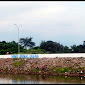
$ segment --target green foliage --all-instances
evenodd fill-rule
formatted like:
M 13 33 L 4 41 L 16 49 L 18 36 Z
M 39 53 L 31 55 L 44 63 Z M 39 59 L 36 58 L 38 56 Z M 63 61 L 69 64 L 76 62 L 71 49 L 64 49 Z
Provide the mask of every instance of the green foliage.
M 71 53 L 71 49 L 68 48 L 70 47 L 64 46 L 64 49 L 62 53 Z
M 32 38 L 30 37 L 31 38 L 25 37 L 27 38 L 20 38 L 20 42 L 23 47 L 25 47 L 25 49 L 28 47 L 32 48 L 33 46 L 34 48 L 35 44 L 36 43 L 32 42 Z
M 55 66 L 57 67 L 49 68 L 49 69 L 50 72 L 61 73 L 69 72 L 73 72 L 77 73 L 78 71 L 83 69 L 84 71 L 85 69 L 85 67 L 74 68 L 72 67 L 67 67 Z
M 73 54 L 75 51 L 76 53 L 79 52 L 79 48 L 75 45 L 71 46 L 71 47 L 73 51 L 72 50 Z
M 30 54 L 43 54 L 47 52 L 43 49 L 39 49 L 41 48 L 36 49 L 30 48 L 32 49 L 28 49 L 27 53 Z
M 80 45 L 78 46 L 75 45 L 71 46 L 71 50 L 72 49 L 74 50 L 71 52 L 76 53 L 85 53 L 85 46 L 84 45 Z
M 40 44 L 40 48 L 45 50 L 51 53 L 58 53 L 62 52 L 64 47 L 62 47 L 64 46 L 59 43 L 51 41 L 46 41 L 48 42 L 42 41 Z
M 80 67 L 77 69 L 81 69 L 79 70 L 84 69 L 85 69 L 85 67 Z
M 12 64 L 17 67 L 20 66 L 25 65 L 23 64 L 27 61 L 21 59 L 20 61 L 17 61 Z
M 26 37 L 28 38 L 20 38 L 20 43 L 19 48 L 20 46 L 20 53 L 23 54 L 27 53 L 28 54 L 44 54 L 59 53 L 85 53 L 85 45 L 77 45 L 79 46 L 75 45 L 72 45 L 70 49 L 68 46 L 63 46 L 62 44 L 52 41 L 42 41 L 40 44 L 40 46 L 35 46 L 35 44 L 36 43 L 32 42 L 32 38 L 30 37 L 31 38 Z M 10 54 L 17 54 L 18 52 L 18 43 L 17 43 L 14 41 L 9 42 L 3 41 L 1 42 L 0 43 L 0 55 L 5 55 L 8 51 L 9 53 Z M 30 47 L 28 50 L 27 47 Z
M 14 42 L 16 41 L 8 42 L 2 42 L 4 41 L 0 42 L 0 54 L 2 55 L 7 53 L 8 51 L 10 54 L 14 54 L 18 53 L 18 43 Z M 25 49 L 20 45 L 20 48 L 21 52 Z
M 8 67 L 7 66 L 5 70 L 8 71 Z
M 61 68 L 63 67 L 58 67 L 55 69 L 55 73 L 62 73 L 69 72 L 69 68 L 67 67 Z
M 85 58 L 83 57 L 79 57 L 79 59 Z
M 71 61 L 69 58 L 67 61 Z
M 78 69 L 76 68 L 72 68 L 73 73 L 74 72 L 77 72 Z

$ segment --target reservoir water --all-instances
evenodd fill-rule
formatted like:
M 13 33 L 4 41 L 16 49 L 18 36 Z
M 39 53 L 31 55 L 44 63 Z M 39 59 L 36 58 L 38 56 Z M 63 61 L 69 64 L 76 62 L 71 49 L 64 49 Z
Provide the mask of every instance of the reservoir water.
M 85 84 L 85 77 L 75 77 L 61 76 L 52 76 L 38 75 L 26 75 L 22 74 L 18 75 L 12 74 L 0 74 L 0 84 Z

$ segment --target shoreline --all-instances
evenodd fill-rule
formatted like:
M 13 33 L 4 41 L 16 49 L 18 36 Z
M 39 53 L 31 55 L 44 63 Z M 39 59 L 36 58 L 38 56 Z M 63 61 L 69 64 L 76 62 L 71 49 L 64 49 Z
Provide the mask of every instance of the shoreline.
M 50 73 L 44 72 L 38 73 L 40 72 L 35 72 L 23 71 L 14 71 L 16 72 L 3 70 L 1 71 L 0 72 L 0 73 L 5 74 L 22 74 L 29 75 L 27 74 L 38 75 L 43 75 L 56 76 L 63 76 L 76 77 L 85 77 L 85 74 L 73 73 Z
M 0 73 L 4 73 L 15 74 L 27 74 L 42 75 L 51 75 L 60 76 L 58 75 L 63 76 L 68 76 L 85 77 L 85 58 L 78 58 L 80 57 L 74 58 L 68 57 L 66 58 L 62 57 L 60 58 L 26 58 L 28 59 L 22 58 L 14 58 L 0 59 Z M 42 70 L 42 65 L 46 65 L 46 69 L 44 70 Z

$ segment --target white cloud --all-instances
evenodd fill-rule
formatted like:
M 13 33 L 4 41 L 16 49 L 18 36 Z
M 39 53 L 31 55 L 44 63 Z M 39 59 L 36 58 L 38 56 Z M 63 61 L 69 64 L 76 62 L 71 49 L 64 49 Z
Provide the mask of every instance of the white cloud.
M 10 32 L 15 31 L 15 29 L 18 29 L 13 25 L 15 24 L 19 25 L 18 26 L 22 24 L 22 27 L 20 28 L 21 32 L 28 31 L 34 33 L 34 32 L 40 35 L 41 35 L 47 39 L 52 39 L 52 37 L 59 38 L 61 37 L 62 39 L 65 35 L 66 40 L 68 37 L 68 40 L 70 35 L 70 38 L 72 34 L 76 38 L 78 34 L 79 35 L 81 36 L 82 34 L 84 37 L 85 27 L 85 23 L 84 25 L 85 19 L 85 11 L 84 13 L 85 7 L 84 2 L 60 2 L 54 1 L 56 2 L 51 2 L 45 1 L 47 2 L 40 1 L 42 2 L 35 1 L 35 2 L 30 1 L 24 2 L 25 1 L 20 1 L 18 2 L 15 1 L 11 2 L 0 2 L 0 32 L 3 32 L 8 30 Z M 17 33 L 17 30 L 16 31 Z

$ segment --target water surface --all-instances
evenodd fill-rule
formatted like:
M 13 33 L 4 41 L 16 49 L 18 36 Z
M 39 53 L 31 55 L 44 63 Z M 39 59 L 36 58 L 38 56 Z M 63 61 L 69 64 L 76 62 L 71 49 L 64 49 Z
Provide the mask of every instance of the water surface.
M 0 84 L 85 84 L 85 77 L 75 77 L 61 76 L 52 76 L 38 75 L 26 75 L 22 74 L 18 75 L 12 74 L 0 74 Z

